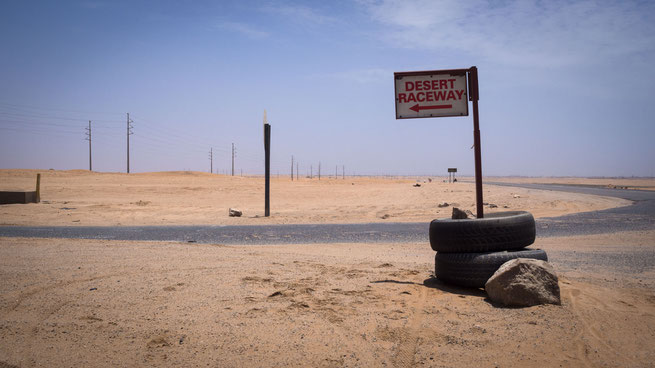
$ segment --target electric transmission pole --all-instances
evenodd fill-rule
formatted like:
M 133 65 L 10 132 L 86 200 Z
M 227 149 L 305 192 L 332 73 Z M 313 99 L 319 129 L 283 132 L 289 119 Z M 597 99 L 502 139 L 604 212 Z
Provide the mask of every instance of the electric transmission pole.
M 292 154 L 291 159 L 291 179 L 293 182 L 293 174 L 294 162 L 294 158 Z
M 210 150 L 209 154 L 210 164 L 210 173 L 214 174 L 213 173 L 213 147 L 211 147 Z
M 231 175 L 234 176 L 234 160 L 236 152 L 235 149 L 234 143 L 232 143 L 232 168 Z
M 299 164 L 300 163 L 296 162 L 296 180 L 299 180 Z
M 130 140 L 129 138 L 133 133 L 131 129 L 134 127 L 130 124 L 134 121 L 130 120 L 129 113 L 127 113 L 127 172 L 129 175 L 130 171 Z
M 342 165 L 342 180 L 345 180 L 345 165 Z
M 88 128 L 86 128 L 87 131 L 86 136 L 88 137 L 85 139 L 89 141 L 89 171 L 92 171 L 92 146 L 91 137 L 92 139 L 91 132 L 91 120 L 89 120 L 89 124 Z
M 320 180 L 321 176 L 321 164 L 319 160 L 318 173 L 318 180 Z

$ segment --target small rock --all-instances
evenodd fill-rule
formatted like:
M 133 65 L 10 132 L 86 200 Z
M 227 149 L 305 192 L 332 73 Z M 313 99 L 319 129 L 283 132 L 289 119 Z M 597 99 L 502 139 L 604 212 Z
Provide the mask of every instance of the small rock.
M 489 204 L 489 208 L 496 208 L 499 207 L 495 204 Z
M 452 215 L 452 219 L 466 219 L 468 218 L 468 214 L 465 212 L 456 207 L 453 207 Z
M 504 205 L 504 206 L 502 207 L 506 209 L 510 207 L 508 205 Z
M 445 202 L 443 202 L 437 205 L 439 206 L 437 207 L 441 208 L 448 207 L 449 205 L 449 203 Z
M 513 198 L 521 198 L 521 196 L 517 194 L 515 194 L 514 193 Z
M 229 216 L 232 217 L 238 217 L 242 216 L 242 211 L 241 211 L 237 209 L 230 208 L 229 211 Z
M 392 217 L 388 214 L 383 214 L 385 215 L 381 216 L 381 219 L 389 219 L 387 218 Z
M 524 307 L 542 304 L 552 304 L 561 305 L 560 292 L 558 283 L 558 279 L 553 267 L 549 263 L 540 260 L 519 258 L 511 260 L 503 264 L 486 283 L 485 289 L 491 300 L 509 306 L 519 306 Z
M 422 184 L 417 183 L 412 186 L 416 187 L 420 187 L 421 185 Z
M 475 216 L 470 210 L 466 210 L 465 212 L 469 217 L 470 218 L 476 218 L 476 214 Z

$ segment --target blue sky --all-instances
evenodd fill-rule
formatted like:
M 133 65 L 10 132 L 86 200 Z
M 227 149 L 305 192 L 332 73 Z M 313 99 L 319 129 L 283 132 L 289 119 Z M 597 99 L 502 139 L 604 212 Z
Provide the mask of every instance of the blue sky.
M 126 171 L 126 113 L 130 112 L 134 127 L 130 142 L 130 171 L 209 170 L 209 151 L 213 146 L 215 171 L 230 170 L 232 142 L 237 146 L 236 171 L 253 174 L 263 173 L 262 116 L 266 108 L 272 129 L 272 173 L 288 174 L 293 154 L 303 174 L 321 162 L 324 173 L 334 173 L 335 166 L 346 168 L 346 174 L 446 175 L 447 167 L 458 167 L 461 174 L 473 174 L 472 117 L 395 120 L 393 72 L 478 67 L 480 84 L 480 114 L 484 175 L 567 176 L 655 176 L 655 104 L 651 101 L 655 93 L 655 2 L 646 1 L 370 1 L 32 1 L 2 0 L 0 8 L 0 168 L 88 169 L 88 146 L 84 129 L 92 119 L 94 171 Z

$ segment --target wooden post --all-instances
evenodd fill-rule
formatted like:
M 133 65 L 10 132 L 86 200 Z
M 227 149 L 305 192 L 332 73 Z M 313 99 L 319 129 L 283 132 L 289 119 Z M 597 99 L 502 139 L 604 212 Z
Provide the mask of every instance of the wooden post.
M 39 173 L 37 173 L 36 186 L 36 202 L 39 203 L 40 201 L 40 182 L 41 174 Z
M 264 127 L 264 135 L 265 157 L 265 217 L 270 217 L 270 152 L 271 130 L 271 126 L 265 122 Z

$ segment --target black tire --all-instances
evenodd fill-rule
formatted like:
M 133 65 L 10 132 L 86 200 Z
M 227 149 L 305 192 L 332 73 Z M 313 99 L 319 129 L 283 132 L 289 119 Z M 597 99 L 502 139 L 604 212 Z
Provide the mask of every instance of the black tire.
M 460 286 L 469 287 L 482 288 L 490 277 L 498 270 L 500 266 L 511 259 L 520 258 L 528 258 L 548 261 L 546 252 L 540 249 L 523 249 L 525 250 L 481 253 L 437 253 L 435 259 L 435 274 L 438 279 L 444 282 Z
M 534 217 L 529 212 L 521 211 L 489 213 L 483 219 L 462 219 L 458 220 L 448 219 L 438 219 L 431 222 L 429 232 L 430 244 L 433 250 L 444 253 L 495 252 L 496 251 L 521 249 L 534 243 L 536 234 Z

